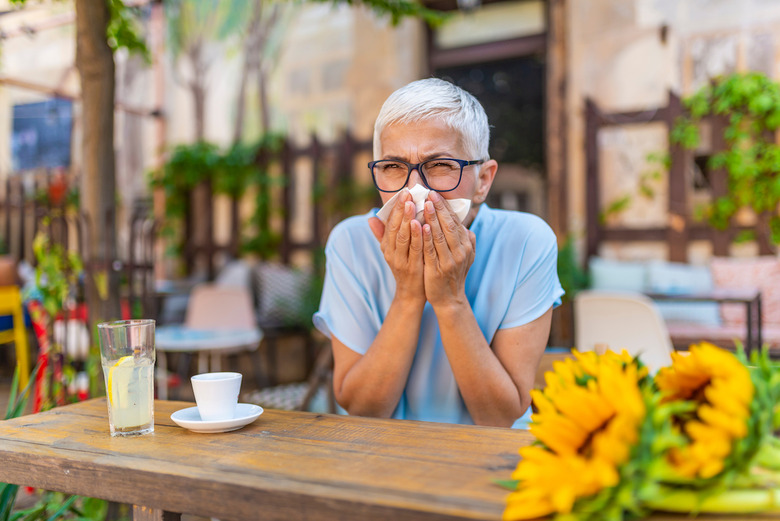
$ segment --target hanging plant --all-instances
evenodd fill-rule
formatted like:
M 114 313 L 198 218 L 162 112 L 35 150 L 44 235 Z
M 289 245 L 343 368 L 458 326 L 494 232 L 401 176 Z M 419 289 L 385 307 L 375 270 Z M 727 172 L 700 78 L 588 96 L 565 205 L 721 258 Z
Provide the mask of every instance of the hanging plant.
M 712 169 L 724 168 L 727 173 L 728 194 L 720 196 L 701 209 L 699 215 L 719 230 L 727 229 L 733 216 L 742 208 L 750 208 L 757 214 L 768 212 L 770 216 L 771 237 L 773 242 L 780 243 L 780 216 L 777 211 L 780 200 L 780 148 L 776 142 L 775 133 L 780 125 L 780 85 L 761 73 L 751 72 L 720 77 L 683 101 L 689 115 L 678 120 L 672 130 L 671 141 L 689 150 L 695 149 L 700 143 L 700 124 L 706 117 L 724 117 L 727 122 L 723 136 L 727 147 L 710 157 L 707 165 Z

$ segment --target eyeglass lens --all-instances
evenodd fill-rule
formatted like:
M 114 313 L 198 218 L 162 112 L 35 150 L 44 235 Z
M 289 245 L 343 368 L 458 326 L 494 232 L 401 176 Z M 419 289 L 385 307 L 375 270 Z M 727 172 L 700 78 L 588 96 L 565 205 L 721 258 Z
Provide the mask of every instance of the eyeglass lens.
M 423 163 L 420 167 L 421 173 L 430 188 L 439 191 L 452 190 L 458 186 L 461 174 L 461 166 L 457 161 L 446 159 L 434 159 Z M 405 162 L 389 160 L 376 161 L 373 170 L 374 178 L 378 188 L 384 191 L 398 191 L 404 187 L 408 178 L 409 168 Z

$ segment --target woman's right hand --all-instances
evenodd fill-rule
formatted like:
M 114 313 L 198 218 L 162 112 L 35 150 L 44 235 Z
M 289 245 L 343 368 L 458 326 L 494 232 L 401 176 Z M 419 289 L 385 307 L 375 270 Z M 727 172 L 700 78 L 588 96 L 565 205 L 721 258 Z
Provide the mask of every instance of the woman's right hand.
M 369 219 L 370 228 L 379 242 L 381 250 L 396 280 L 396 298 L 408 301 L 425 301 L 424 281 L 422 226 L 415 218 L 415 206 L 407 188 L 399 196 L 385 225 L 377 218 L 373 217 Z

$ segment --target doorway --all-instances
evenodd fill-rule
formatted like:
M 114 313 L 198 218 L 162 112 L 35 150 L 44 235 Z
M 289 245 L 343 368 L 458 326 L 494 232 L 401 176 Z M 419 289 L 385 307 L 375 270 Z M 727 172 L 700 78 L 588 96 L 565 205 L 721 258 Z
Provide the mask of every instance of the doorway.
M 545 146 L 545 104 L 544 99 L 545 77 L 545 66 L 543 54 L 535 54 L 497 60 L 435 68 L 433 75 L 451 82 L 472 93 L 484 107 L 491 127 L 490 156 L 498 161 L 499 167 L 495 182 L 486 202 L 492 207 L 533 213 L 546 219 Z

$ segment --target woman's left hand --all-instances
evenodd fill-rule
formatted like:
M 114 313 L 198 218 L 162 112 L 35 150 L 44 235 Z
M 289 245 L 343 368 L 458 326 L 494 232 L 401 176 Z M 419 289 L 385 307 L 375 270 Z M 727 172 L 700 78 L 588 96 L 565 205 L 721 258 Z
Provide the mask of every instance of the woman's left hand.
M 426 223 L 423 228 L 424 283 L 426 299 L 435 307 L 465 301 L 465 278 L 474 259 L 476 240 L 474 233 L 463 226 L 457 216 L 443 198 L 436 192 L 431 191 L 425 204 L 425 217 Z

